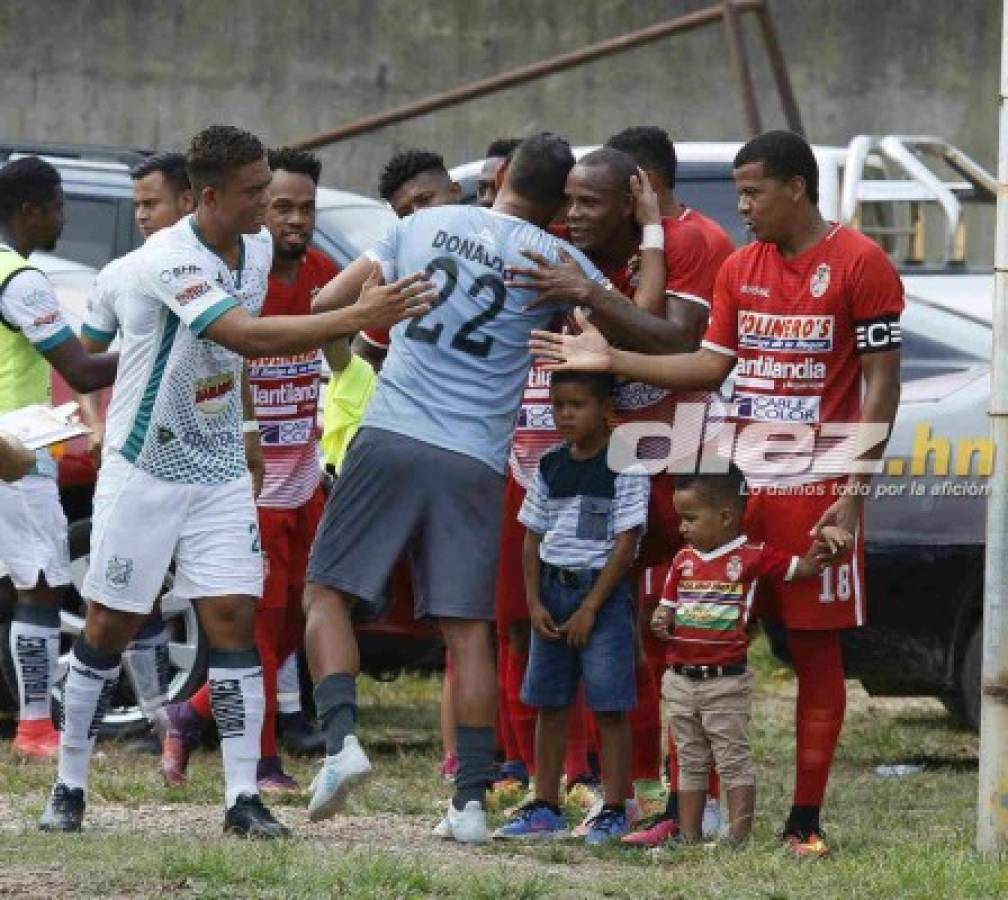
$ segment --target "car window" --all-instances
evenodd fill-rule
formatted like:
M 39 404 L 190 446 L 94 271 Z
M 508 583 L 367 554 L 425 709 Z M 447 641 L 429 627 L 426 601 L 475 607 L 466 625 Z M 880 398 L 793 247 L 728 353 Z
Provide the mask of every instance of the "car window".
M 958 372 L 978 366 L 989 365 L 991 357 L 991 330 L 985 326 L 910 298 L 902 318 L 901 379 L 905 382 L 921 378 Z
M 110 198 L 90 198 L 69 194 L 65 195 L 65 222 L 63 232 L 53 254 L 99 269 L 103 267 L 115 256 L 117 219 L 116 199 Z
M 366 206 L 348 206 L 324 208 L 317 211 L 316 232 L 322 232 L 336 245 L 351 245 L 352 250 L 357 254 L 375 245 L 397 220 L 394 213 L 390 209 L 370 205 Z
M 737 246 L 749 243 L 751 238 L 737 209 L 738 199 L 734 182 L 730 175 L 725 178 L 692 178 L 687 175 L 680 175 L 677 179 L 675 191 L 676 196 L 681 202 L 718 222 L 725 230 Z

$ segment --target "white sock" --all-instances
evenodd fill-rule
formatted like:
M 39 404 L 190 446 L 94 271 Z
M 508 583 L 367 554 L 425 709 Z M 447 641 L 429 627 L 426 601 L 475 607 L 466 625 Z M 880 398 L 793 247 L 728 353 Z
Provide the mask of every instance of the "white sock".
M 10 628 L 9 637 L 10 652 L 17 678 L 20 720 L 38 720 L 50 718 L 51 700 L 50 692 L 55 679 L 59 656 L 59 642 L 60 636 L 58 608 L 31 603 L 18 602 Z
M 89 765 L 98 730 L 116 688 L 121 668 L 115 655 L 101 652 L 91 647 L 82 638 L 77 641 L 71 654 L 67 674 L 62 686 L 62 701 L 59 727 L 61 732 L 59 751 L 58 780 L 73 788 L 87 789 Z
M 225 783 L 226 808 L 230 809 L 240 794 L 258 794 L 256 774 L 260 755 L 260 742 L 265 706 L 262 669 L 256 648 L 242 650 L 210 650 L 208 677 L 212 710 L 221 740 Z
M 297 654 L 292 652 L 278 670 L 278 710 L 280 714 L 292 714 L 302 711 L 301 701 Z
M 127 648 L 123 655 L 123 664 L 132 684 L 139 704 L 145 716 L 152 722 L 159 717 L 160 712 L 167 701 L 166 689 L 167 683 L 165 668 L 168 637 L 167 630 L 163 628 L 158 632 L 150 636 L 135 639 Z

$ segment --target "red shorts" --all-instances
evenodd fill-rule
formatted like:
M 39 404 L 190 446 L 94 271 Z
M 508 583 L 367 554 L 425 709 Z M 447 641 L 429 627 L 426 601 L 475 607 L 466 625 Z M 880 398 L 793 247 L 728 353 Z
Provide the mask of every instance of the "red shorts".
M 272 509 L 259 507 L 258 515 L 265 569 L 264 588 L 260 608 L 286 608 L 290 605 L 300 608 L 309 553 L 325 505 L 325 496 L 320 486 L 304 506 L 293 509 Z
M 682 546 L 682 539 L 679 529 L 680 521 L 673 504 L 674 484 L 674 476 L 663 472 L 651 478 L 647 528 L 642 540 L 638 556 L 634 566 L 634 574 L 642 574 L 644 570 L 654 566 L 670 563 L 672 558 Z M 663 583 L 656 588 L 660 593 Z
M 505 482 L 503 522 L 501 533 L 499 564 L 496 585 L 495 607 L 498 633 L 505 632 L 508 626 L 517 622 L 529 621 L 529 614 L 525 598 L 524 579 L 522 563 L 524 537 L 526 528 L 516 520 L 525 496 L 525 491 L 509 471 Z
M 819 577 L 785 582 L 763 579 L 759 585 L 758 615 L 796 630 L 835 630 L 861 626 L 866 622 L 866 597 L 864 581 L 863 517 L 855 535 L 855 546 L 852 553 L 821 572 Z M 744 524 L 745 533 L 752 539 L 763 541 L 787 552 L 804 556 L 812 541 L 809 531 L 828 507 L 839 497 L 838 488 L 846 483 L 846 478 L 793 487 L 788 493 L 767 493 L 751 487 Z

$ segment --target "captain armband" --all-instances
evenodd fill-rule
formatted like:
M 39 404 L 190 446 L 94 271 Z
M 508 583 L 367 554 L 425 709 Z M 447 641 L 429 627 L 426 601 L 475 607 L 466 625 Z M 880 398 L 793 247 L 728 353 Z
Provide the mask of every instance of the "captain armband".
M 862 354 L 894 350 L 900 348 L 902 341 L 901 327 L 898 316 L 890 315 L 868 320 L 855 321 L 855 336 L 857 352 Z

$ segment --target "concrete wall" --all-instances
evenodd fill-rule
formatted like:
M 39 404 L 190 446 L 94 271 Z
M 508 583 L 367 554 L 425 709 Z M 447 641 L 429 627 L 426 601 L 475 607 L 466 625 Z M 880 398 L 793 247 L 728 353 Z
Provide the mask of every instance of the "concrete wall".
M 181 147 L 195 130 L 214 121 L 232 122 L 256 131 L 272 144 L 287 141 L 459 84 L 708 5 L 708 0 L 437 0 L 425 3 L 383 0 L 162 0 L 152 3 L 105 0 L 5 0 L 0 7 L 0 47 L 5 89 L 0 95 L 0 138 L 133 144 L 161 148 Z M 771 0 L 809 137 L 818 142 L 843 142 L 858 131 L 929 132 L 949 137 L 990 167 L 995 159 L 1000 16 L 996 0 Z M 680 139 L 727 139 L 745 136 L 740 105 L 721 27 L 715 26 L 365 136 L 324 151 L 325 182 L 373 193 L 380 165 L 394 149 L 412 144 L 438 148 L 452 164 L 479 156 L 490 138 L 550 128 L 581 142 L 599 141 L 625 125 L 657 121 Z M 766 128 L 783 123 L 754 23 L 746 26 Z

